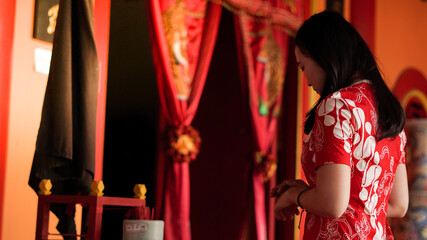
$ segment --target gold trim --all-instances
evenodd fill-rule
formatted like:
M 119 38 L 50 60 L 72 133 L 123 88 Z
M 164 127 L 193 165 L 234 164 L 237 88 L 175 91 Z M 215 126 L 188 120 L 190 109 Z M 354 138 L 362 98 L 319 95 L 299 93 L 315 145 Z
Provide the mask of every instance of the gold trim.
M 414 90 L 410 90 L 403 98 L 401 102 L 402 107 L 405 109 L 409 101 L 412 97 L 414 97 L 418 98 L 421 102 L 426 113 L 427 111 L 427 96 L 421 91 L 417 89 L 412 89 Z

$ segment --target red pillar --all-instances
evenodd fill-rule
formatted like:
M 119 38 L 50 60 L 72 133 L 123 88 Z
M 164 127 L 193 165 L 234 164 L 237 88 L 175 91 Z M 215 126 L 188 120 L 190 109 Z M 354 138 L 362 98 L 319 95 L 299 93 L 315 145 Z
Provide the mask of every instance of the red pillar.
M 5 189 L 5 175 L 7 151 L 8 127 L 9 113 L 10 93 L 11 71 L 11 65 L 13 41 L 14 29 L 15 7 L 15 0 L 10 0 L 6 1 L 0 1 L 0 78 L 0 238 L 2 231 L 2 220 Z
M 10 84 L 11 78 L 12 55 L 13 39 L 13 34 L 15 19 L 15 0 L 11 0 L 7 1 L 0 1 L 0 78 L 0 237 L 2 232 L 3 220 L 4 190 L 5 182 L 7 149 L 7 142 L 9 123 Z
M 356 29 L 360 34 L 367 44 L 372 52 L 375 53 L 375 0 L 351 0 L 351 8 L 350 12 L 351 23 Z
M 96 134 L 95 157 L 95 180 L 102 180 L 103 162 L 104 143 L 105 121 L 106 99 L 107 76 L 108 68 L 109 33 L 110 19 L 110 8 L 111 4 L 110 0 L 95 0 L 94 7 L 94 23 L 95 41 L 97 49 L 99 64 L 99 76 L 98 95 L 97 102 L 96 125 Z

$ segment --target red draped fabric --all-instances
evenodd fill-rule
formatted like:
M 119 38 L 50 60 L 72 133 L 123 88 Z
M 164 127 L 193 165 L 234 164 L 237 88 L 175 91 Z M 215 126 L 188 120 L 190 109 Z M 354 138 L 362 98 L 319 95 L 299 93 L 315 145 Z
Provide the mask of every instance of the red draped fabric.
M 221 12 L 221 5 L 199 0 L 149 0 L 148 4 L 149 22 L 153 56 L 157 74 L 157 81 L 162 110 L 168 124 L 173 128 L 170 137 L 170 147 L 165 165 L 169 166 L 165 175 L 165 185 L 162 210 L 165 223 L 165 240 L 191 240 L 190 223 L 190 191 L 189 162 L 195 159 L 200 141 L 198 134 L 190 125 L 195 115 L 206 78 L 217 34 Z
M 239 15 L 243 14 L 249 16 L 257 21 L 269 22 L 282 31 L 284 31 L 292 34 L 298 29 L 302 22 L 303 16 L 302 6 L 303 4 L 303 0 L 210 0 L 210 1 L 219 3 L 228 9 Z
M 248 87 L 242 88 L 248 90 L 248 98 L 256 144 L 256 149 L 254 155 L 251 182 L 247 183 L 252 187 L 252 199 L 249 204 L 253 204 L 252 212 L 246 216 L 254 216 L 254 220 L 248 219 L 242 228 L 242 240 L 247 234 L 247 223 L 254 221 L 256 229 L 256 239 L 261 240 L 269 238 L 273 239 L 274 234 L 271 227 L 268 238 L 267 234 L 267 218 L 272 219 L 272 202 L 266 202 L 266 195 L 265 185 L 275 173 L 277 165 L 276 149 L 276 132 L 277 120 L 279 113 L 288 55 L 289 34 L 295 33 L 302 20 L 301 1 L 292 1 L 272 0 L 268 1 L 254 0 L 245 1 L 235 0 L 221 2 L 237 13 L 236 18 L 236 36 L 241 55 L 241 75 L 244 80 L 242 83 Z M 268 223 L 273 224 L 273 219 Z M 274 180 L 268 183 L 274 184 Z
M 252 178 L 254 213 L 257 239 L 267 239 L 267 231 L 265 201 L 265 193 L 264 182 L 268 180 L 274 174 L 276 166 L 275 152 L 272 148 L 275 139 L 276 127 L 276 123 L 280 107 L 281 97 L 284 80 L 284 72 L 286 64 L 288 36 L 282 32 L 273 30 L 268 24 L 254 22 L 249 18 L 244 16 L 240 16 L 239 21 L 241 41 L 241 46 L 243 49 L 243 53 L 245 69 L 245 77 L 247 82 L 249 102 L 257 150 L 254 154 L 254 167 L 252 171 Z

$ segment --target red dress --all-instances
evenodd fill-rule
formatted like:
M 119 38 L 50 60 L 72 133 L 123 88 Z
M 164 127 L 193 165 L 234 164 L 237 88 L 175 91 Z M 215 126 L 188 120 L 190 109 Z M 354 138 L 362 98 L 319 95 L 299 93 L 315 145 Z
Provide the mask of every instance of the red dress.
M 372 85 L 366 80 L 359 83 L 345 88 L 330 95 L 320 103 L 316 111 L 316 119 L 312 130 L 304 140 L 301 160 L 303 169 L 308 182 L 311 187 L 316 187 L 316 169 L 327 164 L 345 164 L 351 168 L 351 187 L 349 204 L 344 214 L 338 218 L 323 217 L 307 212 L 305 223 L 304 238 L 308 240 L 323 239 L 376 239 L 381 240 L 394 239 L 386 219 L 388 201 L 398 164 L 405 164 L 405 154 L 404 149 L 406 142 L 406 137 L 404 131 L 393 139 L 387 138 L 377 142 L 375 137 L 377 118 L 375 100 Z

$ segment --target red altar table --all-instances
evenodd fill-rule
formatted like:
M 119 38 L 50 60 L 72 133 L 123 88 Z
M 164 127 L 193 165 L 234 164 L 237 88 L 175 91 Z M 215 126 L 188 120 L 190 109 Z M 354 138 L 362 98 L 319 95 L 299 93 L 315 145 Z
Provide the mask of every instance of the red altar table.
M 36 235 L 36 240 L 44 240 L 48 239 L 49 217 L 49 211 L 51 203 L 80 204 L 83 206 L 82 227 L 87 224 L 88 228 L 85 234 L 82 228 L 81 234 L 81 239 L 85 238 L 87 240 L 101 240 L 101 234 L 102 218 L 104 206 L 116 206 L 134 208 L 145 207 L 145 200 L 136 198 L 109 197 L 105 196 L 87 196 L 65 195 L 39 195 L 38 204 Z

